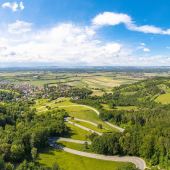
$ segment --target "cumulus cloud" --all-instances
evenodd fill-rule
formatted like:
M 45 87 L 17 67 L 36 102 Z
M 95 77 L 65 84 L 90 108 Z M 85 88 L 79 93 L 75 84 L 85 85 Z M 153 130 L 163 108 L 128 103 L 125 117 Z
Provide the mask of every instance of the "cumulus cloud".
M 28 32 L 30 32 L 31 31 L 32 23 L 27 22 L 18 20 L 17 21 L 8 25 L 8 32 L 14 34 L 22 34 Z
M 93 17 L 92 24 L 96 27 L 106 26 L 108 25 L 113 26 L 121 24 L 124 24 L 128 30 L 140 32 L 154 34 L 170 35 L 170 29 L 165 29 L 165 30 L 161 28 L 151 25 L 144 25 L 140 26 L 136 25 L 132 18 L 128 15 L 123 13 L 105 12 L 100 14 L 98 14 L 94 19 Z
M 14 12 L 21 10 L 25 10 L 23 9 L 25 8 L 23 2 L 22 1 L 18 3 L 16 2 L 6 2 L 1 5 L 3 9 L 4 8 L 5 10 L 5 8 L 9 8 L 10 9 Z
M 117 25 L 122 23 L 127 24 L 132 22 L 131 19 L 132 18 L 128 16 L 128 15 L 120 13 L 118 14 L 119 13 L 105 12 L 103 13 L 98 15 L 92 20 L 93 24 L 97 26 L 110 25 Z
M 30 31 L 22 37 L 18 32 L 16 28 L 20 27 L 20 21 L 19 24 L 13 24 L 8 26 L 11 33 L 18 33 L 13 36 L 7 34 L 5 38 L 2 40 L 3 44 L 3 49 L 0 49 L 0 60 L 4 62 L 16 62 L 20 61 L 21 62 L 50 63 L 50 62 L 56 65 L 60 65 L 62 63 L 69 65 L 69 64 L 76 65 L 82 64 L 85 65 L 105 65 L 110 64 L 114 57 L 123 50 L 122 44 L 115 42 L 108 42 L 104 43 L 99 39 L 95 38 L 96 32 L 89 27 L 81 27 L 70 24 L 65 23 L 43 30 Z M 24 32 L 28 30 L 22 27 L 21 27 L 19 32 Z
M 32 64 L 39 65 L 43 64 L 47 65 L 66 66 L 87 66 L 93 66 L 130 65 L 167 65 L 170 61 L 170 57 L 160 56 L 150 56 L 149 57 L 150 53 L 146 53 L 143 57 L 139 52 L 137 57 L 134 51 L 135 48 L 121 42 L 103 40 L 98 33 L 96 29 L 90 26 L 78 26 L 74 24 L 66 23 L 61 23 L 52 27 L 44 29 L 37 29 L 31 28 L 32 24 L 24 21 L 15 21 L 17 22 L 8 25 L 6 31 L 0 31 L 0 65 L 5 65 L 13 64 L 26 66 Z M 143 43 L 140 44 L 142 51 L 149 52 L 148 47 Z

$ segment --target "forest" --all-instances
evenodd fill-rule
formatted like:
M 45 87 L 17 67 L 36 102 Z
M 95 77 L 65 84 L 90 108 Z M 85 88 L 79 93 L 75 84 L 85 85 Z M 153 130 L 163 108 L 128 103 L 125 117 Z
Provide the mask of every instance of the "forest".
M 92 106 L 100 111 L 100 119 L 104 121 L 108 121 L 121 127 L 125 127 L 125 131 L 123 133 L 117 132 L 109 133 L 105 133 L 101 136 L 94 134 L 88 137 L 92 140 L 92 151 L 96 153 L 108 155 L 128 155 L 141 157 L 145 159 L 150 166 L 154 166 L 159 165 L 165 169 L 170 168 L 170 128 L 169 124 L 170 120 L 170 105 L 155 101 L 157 97 L 167 93 L 168 88 L 170 88 L 170 79 L 158 77 L 140 81 L 130 84 L 122 85 L 113 88 L 111 93 L 105 93 L 101 96 L 92 96 L 92 90 L 84 88 L 78 88 L 66 85 L 50 86 L 47 83 L 42 89 L 38 91 L 34 88 L 35 94 L 27 93 L 26 97 L 22 90 L 18 90 L 14 85 L 1 87 L 0 96 L 0 169 L 5 170 L 28 170 L 43 170 L 50 169 L 43 166 L 36 161 L 38 154 L 45 148 L 49 147 L 48 139 L 51 137 L 57 137 L 64 136 L 69 134 L 69 129 L 65 123 L 64 119 L 69 115 L 64 109 L 58 109 L 50 110 L 49 106 L 47 111 L 43 114 L 37 114 L 37 110 L 33 106 L 37 99 L 44 98 L 48 99 L 50 101 L 63 97 L 69 97 L 74 103 Z M 133 107 L 129 110 L 125 110 L 117 109 L 120 107 Z M 54 170 L 59 169 L 58 164 L 52 166 Z M 108 108 L 105 107 L 106 104 Z

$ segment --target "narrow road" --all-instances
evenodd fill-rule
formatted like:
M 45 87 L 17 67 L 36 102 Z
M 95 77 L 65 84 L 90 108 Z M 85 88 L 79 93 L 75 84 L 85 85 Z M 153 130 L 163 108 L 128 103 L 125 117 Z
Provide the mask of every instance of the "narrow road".
M 63 151 L 77 155 L 86 157 L 91 158 L 103 160 L 109 161 L 124 162 L 129 162 L 135 164 L 137 168 L 141 169 L 139 170 L 143 170 L 146 168 L 146 164 L 144 160 L 138 157 L 132 156 L 109 156 L 97 154 L 84 152 L 72 149 L 66 147 L 62 147 L 56 144 L 56 140 L 51 139 L 51 140 L 49 143 L 51 147 L 58 149 L 62 149 Z M 78 127 L 83 129 L 87 131 L 90 131 L 96 133 L 100 135 L 102 135 L 102 133 L 97 132 L 85 127 L 70 121 L 71 120 L 66 119 L 67 122 Z M 92 110 L 98 115 L 100 114 L 100 112 L 94 108 L 90 106 L 84 105 L 69 105 L 67 106 L 58 106 L 61 107 L 65 107 L 80 106 L 85 107 Z M 61 138 L 58 140 L 63 141 L 78 143 L 82 144 L 87 141 L 84 141 L 69 139 Z M 126 129 L 121 128 L 106 121 L 104 122 L 109 125 L 111 127 L 115 128 L 121 132 L 122 132 Z M 94 125 L 95 123 L 81 119 L 76 118 L 77 120 L 86 122 L 90 123 L 89 122 Z
M 76 107 L 80 106 L 93 110 L 99 117 L 100 113 L 97 109 L 96 109 L 90 106 L 84 105 L 80 105 L 76 104 L 78 105 L 73 105 L 61 106 L 57 106 L 60 107 L 64 107 L 62 108 L 67 107 L 73 107 L 71 106 Z M 106 125 L 108 125 L 113 128 L 117 129 L 118 131 L 122 132 L 126 129 L 121 128 L 118 126 L 112 124 L 106 121 L 104 122 L 108 124 Z
M 89 143 L 87 144 L 91 145 L 91 142 L 89 141 L 78 140 L 67 138 L 63 138 L 61 137 L 57 139 L 57 142 L 63 142 L 61 141 L 73 143 L 82 144 Z
M 90 124 L 97 127 L 98 125 L 98 124 L 87 120 L 76 118 L 74 116 L 74 120 L 81 122 L 89 123 Z
M 109 156 L 98 154 L 91 153 L 85 152 L 80 151 L 61 146 L 56 143 L 58 141 L 64 141 L 83 144 L 87 141 L 76 140 L 64 138 L 58 138 L 60 139 L 54 138 L 50 138 L 49 141 L 49 145 L 54 148 L 56 149 L 60 149 L 66 152 L 77 155 L 85 157 L 97 159 L 102 160 L 108 161 L 123 162 L 127 162 L 135 164 L 135 166 L 141 170 L 144 170 L 146 168 L 146 164 L 144 160 L 140 158 L 132 156 Z M 89 144 L 91 144 L 90 142 Z
M 139 170 L 144 170 L 146 168 L 146 164 L 144 160 L 140 158 L 131 156 L 121 156 L 123 157 L 117 156 L 109 156 L 97 154 L 90 153 L 79 151 L 65 147 L 62 148 L 63 151 L 77 155 L 86 157 L 91 158 L 102 160 L 110 161 L 121 162 L 127 162 L 135 164 L 137 168 L 141 169 Z
M 78 124 L 70 121 L 71 120 L 65 119 L 68 123 L 78 127 L 89 132 L 95 133 L 101 136 L 102 134 L 102 133 L 95 131 L 91 129 Z
M 114 128 L 118 130 L 123 133 L 125 129 L 122 128 L 118 126 L 114 125 L 109 122 L 105 121 L 105 123 L 109 125 L 109 126 Z

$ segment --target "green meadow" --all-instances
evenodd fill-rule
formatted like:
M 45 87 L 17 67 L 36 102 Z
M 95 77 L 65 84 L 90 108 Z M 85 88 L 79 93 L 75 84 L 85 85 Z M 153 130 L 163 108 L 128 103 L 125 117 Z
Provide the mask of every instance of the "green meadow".
M 99 160 L 90 158 L 83 157 L 81 156 L 75 155 L 61 151 L 51 149 L 44 152 L 39 155 L 39 162 L 43 165 L 47 167 L 52 167 L 52 165 L 56 163 L 59 164 L 61 169 L 66 170 L 105 170 L 116 170 L 124 168 L 128 166 L 128 167 L 132 167 L 133 165 L 129 163 L 116 162 Z

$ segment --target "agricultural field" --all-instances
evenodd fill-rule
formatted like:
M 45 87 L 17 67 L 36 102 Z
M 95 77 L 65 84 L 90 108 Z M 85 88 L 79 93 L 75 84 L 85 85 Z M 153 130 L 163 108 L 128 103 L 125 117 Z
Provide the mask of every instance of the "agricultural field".
M 17 72 L 11 73 L 13 72 L 5 73 L 0 73 L 0 80 L 3 81 L 3 80 L 11 82 L 16 84 L 27 83 L 32 85 L 41 87 L 47 84 L 50 86 L 56 86 L 59 84 L 64 84 L 72 86 L 79 88 L 87 88 L 94 91 L 92 95 L 94 95 L 100 96 L 105 92 L 111 92 L 113 87 L 119 86 L 123 84 L 129 84 L 146 78 L 148 76 L 146 75 L 136 74 L 136 75 L 124 73 L 104 72 L 70 72 L 59 72 L 41 71 L 37 72 L 37 71 L 33 72 L 29 71 L 27 72 Z

